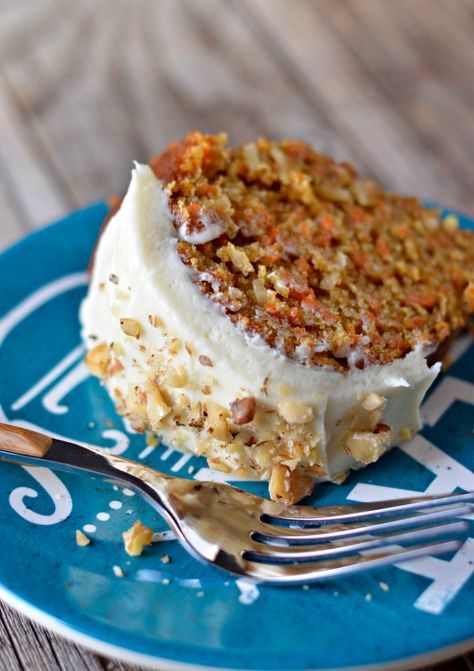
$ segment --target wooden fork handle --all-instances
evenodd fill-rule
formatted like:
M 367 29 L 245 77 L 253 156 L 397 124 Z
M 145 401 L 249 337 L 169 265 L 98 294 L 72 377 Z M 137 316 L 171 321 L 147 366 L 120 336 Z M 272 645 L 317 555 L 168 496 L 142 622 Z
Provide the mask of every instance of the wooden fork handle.
M 16 454 L 42 458 L 46 455 L 52 444 L 52 440 L 49 436 L 16 426 L 0 423 L 0 450 Z

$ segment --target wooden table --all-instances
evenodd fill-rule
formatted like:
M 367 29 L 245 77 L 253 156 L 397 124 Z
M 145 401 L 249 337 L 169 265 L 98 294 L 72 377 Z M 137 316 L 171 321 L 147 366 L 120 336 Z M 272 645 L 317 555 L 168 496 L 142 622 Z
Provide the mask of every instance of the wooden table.
M 128 182 L 132 159 L 142 161 L 191 129 L 213 132 L 226 130 L 235 144 L 264 133 L 271 137 L 301 137 L 339 158 L 351 160 L 363 172 L 377 176 L 385 186 L 474 213 L 472 179 L 474 172 L 474 90 L 473 69 L 474 0 L 100 0 L 0 0 L 0 248 L 73 209 L 123 190 Z M 125 670 L 133 667 L 104 659 L 70 644 L 0 605 L 0 671 L 82 671 Z M 435 667 L 455 671 L 474 671 L 474 654 Z

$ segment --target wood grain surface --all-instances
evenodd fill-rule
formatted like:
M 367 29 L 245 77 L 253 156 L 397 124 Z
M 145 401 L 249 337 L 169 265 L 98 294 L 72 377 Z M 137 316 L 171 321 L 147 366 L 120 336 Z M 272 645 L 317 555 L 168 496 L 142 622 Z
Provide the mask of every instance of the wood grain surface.
M 143 161 L 192 128 L 210 132 L 226 130 L 234 144 L 260 135 L 303 138 L 340 159 L 350 160 L 364 173 L 377 177 L 386 187 L 419 196 L 474 214 L 474 121 L 474 85 L 473 68 L 474 0 L 0 0 L 0 248 L 71 210 L 125 189 L 133 160 Z M 59 638 L 0 604 L 0 671 L 131 671 L 133 667 L 100 657 Z M 474 671 L 474 654 L 431 668 L 446 671 Z

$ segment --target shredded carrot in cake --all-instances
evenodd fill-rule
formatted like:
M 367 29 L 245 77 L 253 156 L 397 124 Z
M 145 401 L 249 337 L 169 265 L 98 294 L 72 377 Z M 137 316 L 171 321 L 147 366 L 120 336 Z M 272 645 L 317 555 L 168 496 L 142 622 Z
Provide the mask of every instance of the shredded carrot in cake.
M 375 182 L 360 177 L 348 163 L 339 163 L 296 140 L 273 142 L 263 139 L 231 149 L 224 134 L 212 136 L 194 132 L 153 159 L 150 166 L 166 186 L 177 231 L 186 231 L 177 244 L 181 260 L 193 269 L 195 284 L 221 308 L 232 322 L 248 334 L 257 335 L 274 348 L 309 365 L 326 365 L 338 370 L 393 361 L 422 344 L 429 350 L 464 326 L 473 307 L 474 249 L 472 233 L 458 228 L 455 216 L 443 219 L 437 211 L 425 207 L 416 199 L 383 191 Z M 212 225 L 215 235 L 201 244 L 192 241 L 192 235 L 204 232 Z

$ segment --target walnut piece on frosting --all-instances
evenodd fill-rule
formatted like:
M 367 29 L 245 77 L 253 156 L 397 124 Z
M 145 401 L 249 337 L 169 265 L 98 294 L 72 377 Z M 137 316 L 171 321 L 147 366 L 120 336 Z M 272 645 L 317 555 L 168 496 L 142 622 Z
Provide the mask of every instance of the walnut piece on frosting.
M 172 409 L 165 399 L 161 391 L 157 385 L 150 382 L 147 386 L 146 405 L 149 419 L 153 427 L 157 426 L 168 416 Z
M 227 418 L 229 414 L 228 410 L 222 406 L 212 401 L 207 401 L 205 405 L 207 416 L 207 420 L 206 424 L 208 432 L 217 440 L 222 441 L 226 441 L 229 436 L 229 428 L 227 424 Z
M 289 400 L 287 401 L 283 401 L 278 404 L 278 413 L 284 420 L 290 424 L 304 424 L 312 420 L 314 415 L 313 410 L 310 405 L 302 401 Z
M 308 495 L 313 491 L 314 483 L 312 479 L 297 470 L 292 471 L 287 465 L 279 464 L 273 467 L 269 484 L 269 491 L 271 499 L 277 501 L 287 504 L 293 504 Z
M 251 422 L 254 418 L 256 410 L 256 399 L 250 396 L 235 400 L 230 403 L 230 408 L 232 417 L 232 421 L 236 424 L 241 425 Z
M 108 346 L 104 341 L 98 344 L 87 353 L 85 361 L 88 368 L 91 374 L 97 377 L 102 377 L 106 374 L 110 361 L 110 355 Z
M 348 452 L 359 462 L 365 464 L 369 464 L 377 461 L 390 445 L 391 433 L 389 427 L 376 433 L 369 431 L 362 431 L 354 432 L 347 440 L 345 445 Z
M 127 335 L 138 339 L 141 335 L 142 331 L 140 323 L 136 320 L 131 318 L 120 318 L 120 325 L 123 332 Z

